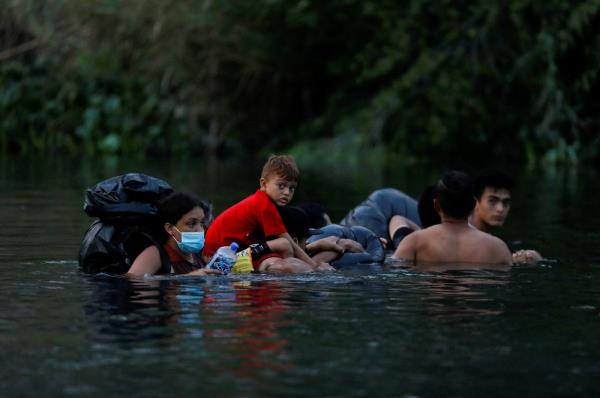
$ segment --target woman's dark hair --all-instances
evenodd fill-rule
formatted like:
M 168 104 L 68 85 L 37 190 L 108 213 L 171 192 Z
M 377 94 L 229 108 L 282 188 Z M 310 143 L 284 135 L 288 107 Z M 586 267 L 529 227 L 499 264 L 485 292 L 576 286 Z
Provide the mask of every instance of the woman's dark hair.
M 161 198 L 157 204 L 158 210 L 158 216 L 161 222 L 164 223 L 176 224 L 184 215 L 196 207 L 203 208 L 201 200 L 191 193 L 183 192 L 173 192 L 162 198 Z
M 206 216 L 202 221 L 206 228 L 212 219 L 212 207 L 211 203 L 205 200 L 201 200 L 192 193 L 176 191 L 168 194 L 159 199 L 157 203 L 158 212 L 157 217 L 159 224 L 160 224 L 156 231 L 161 241 L 165 241 L 169 238 L 162 226 L 166 223 L 175 224 L 188 212 L 197 207 L 202 208 Z
M 475 199 L 472 179 L 465 173 L 458 171 L 448 171 L 443 174 L 436 186 L 436 195 L 439 200 L 440 207 L 444 213 L 448 216 L 459 219 L 466 219 L 472 211 L 475 205 Z

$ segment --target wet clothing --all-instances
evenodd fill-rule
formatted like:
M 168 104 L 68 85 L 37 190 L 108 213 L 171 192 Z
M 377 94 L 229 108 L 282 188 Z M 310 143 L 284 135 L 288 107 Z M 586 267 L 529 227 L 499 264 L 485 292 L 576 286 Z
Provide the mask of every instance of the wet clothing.
M 418 210 L 417 201 L 399 190 L 391 188 L 385 188 L 374 191 L 367 199 L 358 205 L 348 213 L 340 223 L 343 226 L 362 226 L 368 228 L 379 237 L 385 238 L 388 242 L 388 249 L 395 249 L 393 239 L 389 235 L 389 222 L 393 216 L 397 215 L 405 217 L 417 224 L 421 226 Z
M 360 226 L 345 227 L 337 224 L 330 224 L 322 228 L 311 230 L 311 236 L 308 237 L 307 243 L 312 243 L 324 238 L 331 236 L 335 236 L 339 238 L 355 240 L 363 247 L 364 252 L 345 252 L 339 257 L 329 262 L 333 267 L 338 268 L 355 265 L 380 263 L 384 261 L 385 257 L 385 252 L 382 244 L 379 238 L 370 230 L 364 227 Z
M 171 273 L 180 274 L 186 274 L 197 269 L 205 267 L 205 265 L 202 259 L 199 255 L 193 254 L 194 261 L 192 264 L 188 261 L 175 249 L 165 244 L 163 247 L 166 253 L 171 264 Z M 163 265 L 162 270 L 166 269 Z
M 257 190 L 254 194 L 233 205 L 217 216 L 206 232 L 206 239 L 203 254 L 208 257 L 212 256 L 219 247 L 228 245 L 236 241 L 242 250 L 254 243 L 267 241 L 287 232 L 285 226 L 274 202 L 262 190 Z M 254 264 L 255 269 L 259 266 Z

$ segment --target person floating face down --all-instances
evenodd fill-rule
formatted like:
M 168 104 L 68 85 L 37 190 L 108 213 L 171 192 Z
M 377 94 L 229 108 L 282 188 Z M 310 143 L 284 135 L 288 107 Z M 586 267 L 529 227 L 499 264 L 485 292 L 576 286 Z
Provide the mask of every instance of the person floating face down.
M 161 273 L 172 273 L 190 275 L 219 275 L 220 271 L 203 268 L 205 264 L 199 254 L 204 246 L 204 226 L 207 222 L 209 210 L 206 205 L 192 194 L 183 192 L 173 192 L 160 200 L 157 205 L 158 211 L 158 217 L 163 230 L 161 239 L 162 247 L 152 245 L 143 250 L 135 259 L 127 273 L 129 277 L 136 277 Z M 163 261 L 162 252 L 166 252 L 169 262 L 168 266 Z
M 497 265 L 510 265 L 512 261 L 511 255 L 505 243 L 498 238 L 480 231 L 469 224 L 468 219 L 475 205 L 473 187 L 471 178 L 464 173 L 457 171 L 450 171 L 443 174 L 436 186 L 435 192 L 434 207 L 441 219 L 441 223 L 413 233 L 404 238 L 392 256 L 393 259 L 408 261 L 415 264 L 426 263 Z
M 206 260 L 212 256 L 219 247 L 228 245 L 234 242 L 238 243 L 241 250 L 251 246 L 252 252 L 252 261 L 254 269 L 259 272 L 292 273 L 333 270 L 328 264 L 316 262 L 307 255 L 289 235 L 277 210 L 277 206 L 286 206 L 292 201 L 298 183 L 299 171 L 294 159 L 287 155 L 271 155 L 264 165 L 259 182 L 259 189 L 253 194 L 230 207 L 216 217 L 207 232 L 206 243 L 203 253 Z
M 367 200 L 363 202 L 350 211 L 342 221 L 340 225 L 348 227 L 360 226 L 370 229 L 381 241 L 385 247 L 395 249 L 403 238 L 412 232 L 441 222 L 439 216 L 433 208 L 433 197 L 436 185 L 430 185 L 424 189 L 417 201 L 397 189 L 391 188 L 383 188 L 373 191 Z M 332 223 L 325 206 L 317 202 L 304 202 L 297 205 L 305 211 L 308 216 L 310 228 L 318 229 Z
M 339 224 L 346 227 L 361 226 L 369 229 L 384 242 L 386 248 L 392 250 L 396 248 L 400 240 L 407 234 L 417 229 L 421 229 L 421 223 L 417 209 L 417 201 L 405 193 L 397 189 L 389 187 L 385 187 L 377 189 L 370 193 L 366 200 L 363 201 L 349 211 Z
M 307 240 L 310 228 L 314 225 L 314 218 L 311 222 L 311 217 L 305 210 L 305 206 L 280 206 L 278 209 L 288 232 L 294 241 L 312 257 L 314 261 L 329 263 L 337 259 L 345 253 L 360 253 L 365 252 L 365 248 L 358 242 L 352 239 L 335 236 L 327 236 L 307 244 Z M 332 224 L 330 223 L 321 225 L 324 226 Z
M 512 179 L 506 174 L 498 170 L 489 169 L 484 171 L 477 175 L 474 181 L 474 188 L 476 203 L 472 214 L 469 220 L 472 225 L 481 231 L 490 233 L 495 229 L 502 227 L 506 221 L 511 207 L 511 193 L 513 185 Z M 541 254 L 534 250 L 517 250 L 513 255 L 513 263 L 533 263 L 542 260 Z

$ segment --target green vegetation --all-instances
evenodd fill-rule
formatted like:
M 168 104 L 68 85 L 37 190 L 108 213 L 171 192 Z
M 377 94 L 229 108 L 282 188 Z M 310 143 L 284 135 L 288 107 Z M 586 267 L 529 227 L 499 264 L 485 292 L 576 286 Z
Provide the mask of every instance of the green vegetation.
M 599 104 L 596 98 L 600 69 L 600 34 L 594 28 L 600 21 L 600 1 L 570 3 L 557 0 L 542 2 L 530 0 L 451 2 L 343 0 L 335 1 L 303 0 L 199 0 L 181 1 L 57 0 L 50 2 L 31 0 L 6 0 L 0 19 L 0 142 L 3 152 L 36 153 L 48 152 L 142 156 L 149 154 L 290 150 L 302 157 L 358 156 L 368 148 L 375 148 L 374 156 L 392 156 L 412 160 L 455 156 L 523 160 L 529 163 L 575 164 L 600 160 Z

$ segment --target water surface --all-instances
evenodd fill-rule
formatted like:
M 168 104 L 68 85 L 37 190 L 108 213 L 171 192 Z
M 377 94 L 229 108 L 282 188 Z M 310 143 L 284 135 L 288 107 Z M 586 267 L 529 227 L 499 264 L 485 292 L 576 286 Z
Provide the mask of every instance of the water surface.
M 177 187 L 192 190 L 212 199 L 218 211 L 256 189 L 256 169 L 233 161 L 208 165 L 177 161 L 167 164 L 81 163 L 57 160 L 49 162 L 4 161 L 0 178 L 0 292 L 5 301 L 0 313 L 0 396 L 162 397 L 179 396 L 259 397 L 486 396 L 597 396 L 600 391 L 600 257 L 598 246 L 598 211 L 594 204 L 596 177 L 564 174 L 522 175 L 514 193 L 514 207 L 502 236 L 515 247 L 535 247 L 549 259 L 542 264 L 505 270 L 433 270 L 378 267 L 357 268 L 326 275 L 279 276 L 259 275 L 203 278 L 162 277 L 139 282 L 106 275 L 85 275 L 78 270 L 76 256 L 82 234 L 91 220 L 81 212 L 84 189 L 101 179 L 128 171 L 139 171 L 165 178 Z M 299 199 L 326 199 L 335 220 L 377 186 L 392 185 L 416 195 L 426 173 L 380 174 L 344 180 L 340 170 L 329 180 L 321 175 L 301 180 Z

